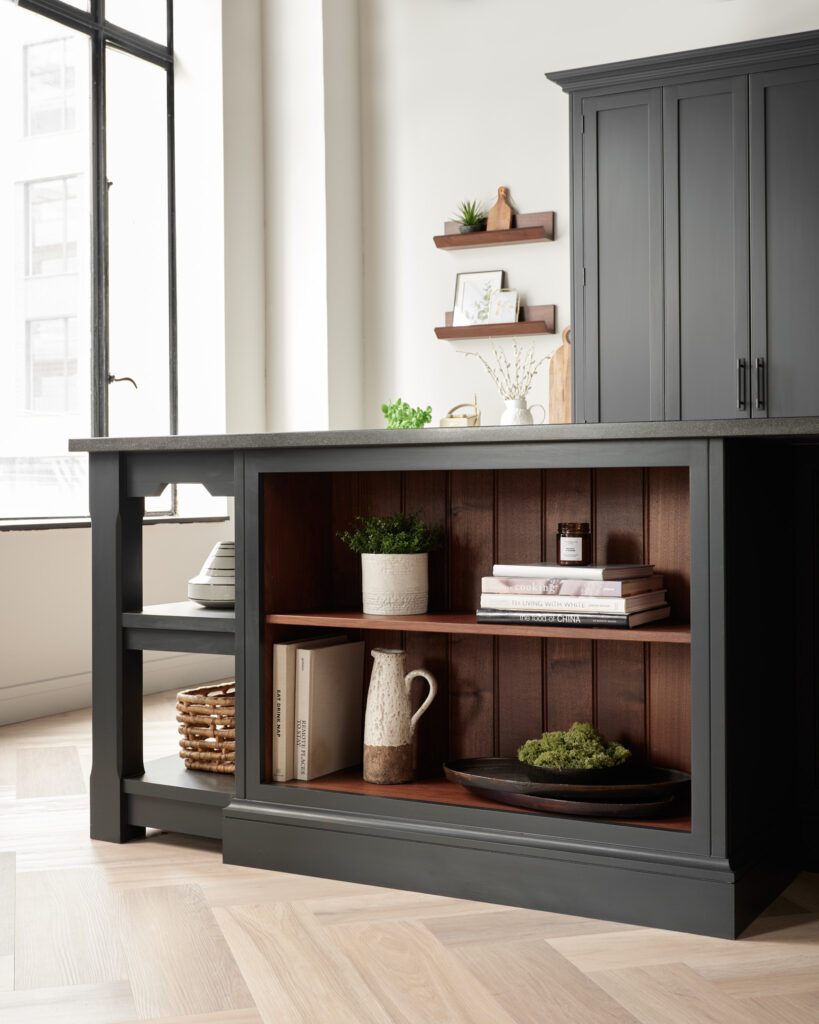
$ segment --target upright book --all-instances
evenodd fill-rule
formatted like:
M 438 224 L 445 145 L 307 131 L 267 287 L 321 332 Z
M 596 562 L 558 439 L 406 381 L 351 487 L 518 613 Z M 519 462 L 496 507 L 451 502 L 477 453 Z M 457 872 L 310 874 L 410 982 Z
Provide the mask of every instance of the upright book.
M 327 646 L 342 643 L 347 639 L 345 634 L 273 644 L 272 657 L 273 691 L 273 781 L 284 782 L 295 778 L 295 695 L 297 650 Z
M 364 641 L 358 641 L 317 648 L 299 649 L 297 653 L 296 680 L 296 779 L 306 781 L 360 763 L 362 756 L 362 719 L 364 680 Z
M 598 580 L 627 580 L 652 575 L 654 565 L 623 564 L 574 566 L 551 563 L 530 563 L 528 564 L 496 564 L 493 568 L 493 575 L 502 577 L 507 576 L 525 577 Z

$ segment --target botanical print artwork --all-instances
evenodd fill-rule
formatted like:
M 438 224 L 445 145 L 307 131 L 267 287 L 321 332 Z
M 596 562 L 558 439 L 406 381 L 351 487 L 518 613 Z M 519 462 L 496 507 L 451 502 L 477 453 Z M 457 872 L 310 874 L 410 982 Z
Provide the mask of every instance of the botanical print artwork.
M 517 289 L 501 289 L 491 294 L 488 315 L 488 322 L 495 324 L 516 323 L 518 318 L 519 300 Z
M 452 326 L 461 326 L 485 324 L 489 322 L 489 312 L 491 296 L 501 287 L 503 271 L 457 274 L 456 291 Z

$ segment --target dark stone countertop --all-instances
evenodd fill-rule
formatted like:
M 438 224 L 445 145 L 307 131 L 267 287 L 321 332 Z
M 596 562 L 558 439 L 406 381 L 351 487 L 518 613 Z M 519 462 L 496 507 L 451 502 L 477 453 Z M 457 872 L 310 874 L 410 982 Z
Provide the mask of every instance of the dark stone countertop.
M 75 452 L 243 450 L 289 448 L 338 448 L 407 445 L 425 445 L 521 442 L 556 442 L 695 439 L 700 438 L 801 438 L 819 440 L 819 417 L 795 417 L 791 418 L 624 423 L 511 426 L 492 426 L 473 428 L 378 429 L 246 434 L 186 435 L 131 438 L 95 438 L 71 439 L 68 450 Z

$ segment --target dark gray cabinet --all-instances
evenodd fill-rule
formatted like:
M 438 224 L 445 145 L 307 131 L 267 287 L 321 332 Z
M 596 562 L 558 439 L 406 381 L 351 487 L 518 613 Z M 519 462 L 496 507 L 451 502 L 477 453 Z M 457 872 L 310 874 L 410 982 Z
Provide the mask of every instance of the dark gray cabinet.
M 595 422 L 814 415 L 819 411 L 819 293 L 816 282 L 819 259 L 819 189 L 815 186 L 819 153 L 819 32 L 548 75 L 572 95 L 572 159 L 574 419 Z
M 751 252 L 751 344 L 753 364 L 753 416 L 786 416 L 813 414 L 819 406 L 819 66 L 806 66 L 750 76 L 751 200 L 750 232 Z
M 663 244 L 661 90 L 655 89 L 584 99 L 582 107 L 582 198 L 586 286 L 585 373 L 585 408 L 599 411 L 599 420 L 609 422 L 663 419 L 662 250 Z

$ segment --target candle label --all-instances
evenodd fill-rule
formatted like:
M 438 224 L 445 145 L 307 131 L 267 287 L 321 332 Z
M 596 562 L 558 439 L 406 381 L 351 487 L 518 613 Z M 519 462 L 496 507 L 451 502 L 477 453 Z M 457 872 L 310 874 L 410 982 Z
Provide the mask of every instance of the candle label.
M 568 561 L 582 563 L 583 559 L 583 537 L 574 537 L 560 536 L 560 542 L 559 561 L 566 562 Z

